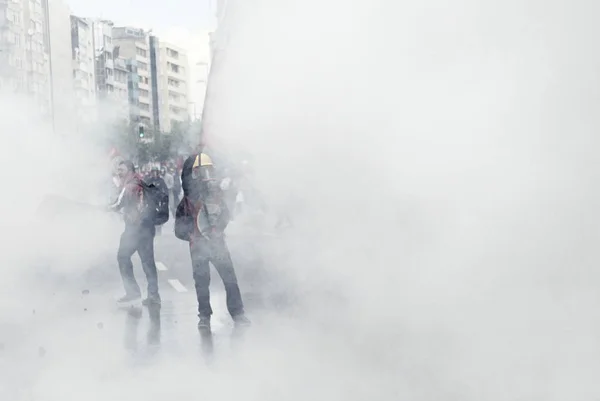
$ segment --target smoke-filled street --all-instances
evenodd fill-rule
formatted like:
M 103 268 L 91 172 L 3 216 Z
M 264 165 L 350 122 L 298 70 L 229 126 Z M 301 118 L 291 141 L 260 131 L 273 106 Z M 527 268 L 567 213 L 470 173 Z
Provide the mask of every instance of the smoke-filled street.
M 286 0 L 176 0 L 169 2 L 62 0 L 13 0 L 0 2 L 0 401 L 305 401 L 588 401 L 600 399 L 600 190 L 600 112 L 599 2 L 583 0 L 398 1 Z

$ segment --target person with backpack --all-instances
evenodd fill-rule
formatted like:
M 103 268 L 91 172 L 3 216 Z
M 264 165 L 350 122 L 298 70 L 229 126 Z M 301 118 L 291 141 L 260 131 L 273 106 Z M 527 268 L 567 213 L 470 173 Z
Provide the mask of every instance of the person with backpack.
M 154 255 L 154 240 L 156 233 L 155 226 L 163 224 L 167 221 L 169 216 L 168 203 L 168 193 L 166 200 L 166 219 L 165 214 L 164 196 L 157 187 L 145 183 L 136 171 L 134 164 L 130 161 L 121 161 L 116 172 L 121 183 L 121 191 L 116 201 L 109 208 L 114 211 L 121 211 L 124 217 L 125 229 L 121 236 L 117 259 L 126 294 L 117 301 L 121 305 L 130 305 L 142 298 L 140 288 L 134 277 L 133 268 L 131 257 L 137 252 L 141 260 L 142 266 L 148 282 L 147 298 L 141 303 L 146 306 L 160 305 L 161 299 L 159 294 L 157 270 Z
M 212 313 L 209 288 L 210 280 L 210 262 L 214 265 L 224 284 L 228 311 L 236 325 L 249 326 L 250 322 L 245 314 L 244 307 L 232 260 L 225 239 L 224 231 L 229 221 L 229 214 L 219 182 L 216 178 L 213 164 L 211 158 L 206 153 L 199 153 L 188 158 L 184 164 L 182 171 L 182 184 L 184 195 L 177 209 L 175 225 L 175 234 L 178 238 L 189 242 L 198 306 L 198 315 L 199 319 L 198 328 L 202 331 L 210 331 L 210 322 Z

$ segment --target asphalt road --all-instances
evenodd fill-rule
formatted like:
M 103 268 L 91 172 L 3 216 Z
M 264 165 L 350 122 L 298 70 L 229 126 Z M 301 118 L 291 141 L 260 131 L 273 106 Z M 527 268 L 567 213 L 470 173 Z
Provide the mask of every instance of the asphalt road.
M 29 393 L 39 387 L 41 378 L 56 374 L 66 365 L 65 358 L 76 365 L 89 363 L 101 365 L 104 358 L 119 358 L 124 365 L 144 366 L 158 360 L 191 357 L 198 363 L 210 363 L 215 355 L 231 353 L 237 341 L 242 343 L 247 333 L 236 330 L 226 310 L 223 285 L 216 271 L 212 269 L 211 300 L 214 312 L 212 336 L 197 331 L 197 306 L 188 245 L 174 236 L 170 221 L 155 239 L 155 254 L 159 277 L 159 288 L 163 302 L 159 309 L 150 309 L 142 307 L 119 309 L 114 300 L 123 293 L 115 255 L 107 254 L 104 262 L 91 266 L 78 275 L 39 274 L 32 283 L 31 294 L 13 308 L 17 317 L 0 323 L 0 373 L 4 379 L 0 381 L 0 399 L 37 399 Z M 273 286 L 274 275 L 268 273 L 265 264 L 270 257 L 264 253 L 266 242 L 277 239 L 272 233 L 262 233 L 249 236 L 233 224 L 227 236 L 248 315 L 254 323 L 250 331 L 261 324 L 267 315 L 284 307 L 282 286 Z M 140 286 L 145 289 L 146 284 L 138 256 L 134 255 L 134 270 Z

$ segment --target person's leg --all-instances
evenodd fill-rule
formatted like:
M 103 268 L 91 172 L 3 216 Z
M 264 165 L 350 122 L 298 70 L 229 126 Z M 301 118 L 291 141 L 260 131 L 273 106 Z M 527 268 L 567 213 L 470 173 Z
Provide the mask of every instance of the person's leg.
M 118 263 L 126 294 L 124 298 L 132 299 L 139 298 L 141 294 L 139 286 L 136 281 L 133 271 L 133 264 L 131 258 L 136 251 L 137 243 L 136 233 L 131 230 L 126 228 L 121 237 L 119 249 L 117 255 Z
M 209 319 L 212 314 L 212 311 L 210 303 L 210 294 L 209 290 L 210 280 L 210 271 L 209 258 L 210 254 L 207 241 L 202 238 L 194 238 L 190 243 L 190 250 L 193 272 L 198 303 L 198 315 L 200 319 Z
M 233 318 L 244 315 L 244 307 L 236 275 L 231 257 L 226 243 L 224 237 L 210 239 L 211 261 L 223 281 L 226 292 L 227 307 L 230 314 Z
M 148 227 L 141 227 L 139 233 L 137 250 L 140 257 L 142 266 L 147 279 L 148 285 L 147 291 L 148 293 L 148 300 L 155 303 L 160 303 L 160 299 L 158 285 L 158 278 L 154 252 L 155 226 L 150 226 Z

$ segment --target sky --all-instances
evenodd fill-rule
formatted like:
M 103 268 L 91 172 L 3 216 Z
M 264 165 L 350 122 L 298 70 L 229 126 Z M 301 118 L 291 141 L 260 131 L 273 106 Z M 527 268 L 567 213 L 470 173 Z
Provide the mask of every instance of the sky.
M 191 32 L 209 30 L 213 27 L 214 21 L 211 0 L 177 0 L 166 2 L 135 0 L 107 0 L 100 2 L 95 2 L 87 0 L 72 0 L 67 1 L 75 14 L 83 16 L 104 18 L 112 20 L 118 24 L 138 26 L 142 28 L 151 29 L 163 35 L 174 28 L 187 30 Z

